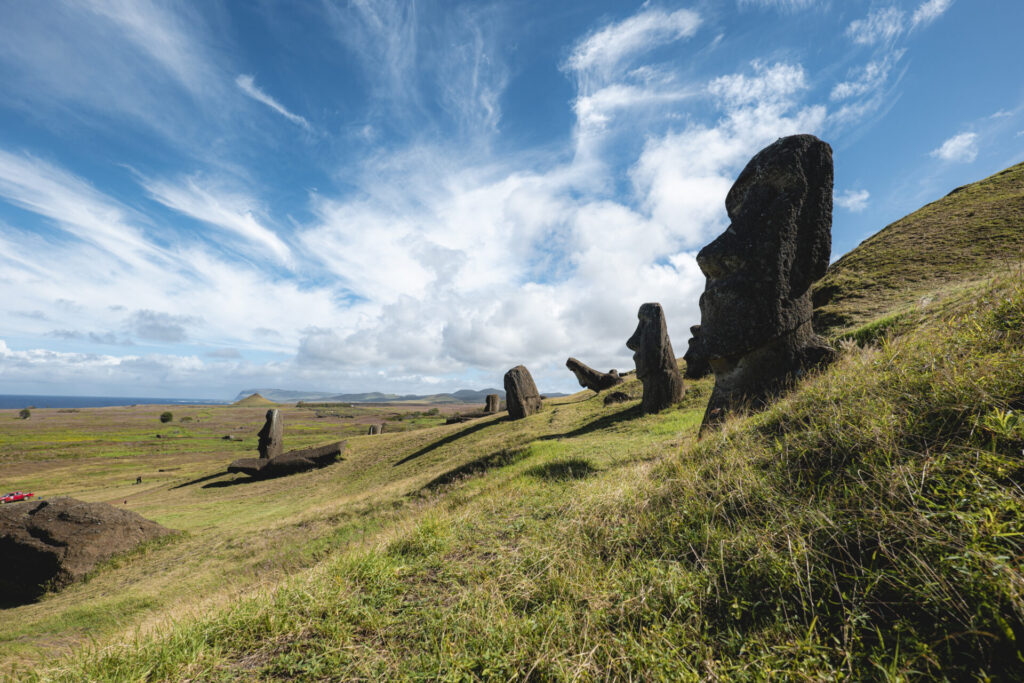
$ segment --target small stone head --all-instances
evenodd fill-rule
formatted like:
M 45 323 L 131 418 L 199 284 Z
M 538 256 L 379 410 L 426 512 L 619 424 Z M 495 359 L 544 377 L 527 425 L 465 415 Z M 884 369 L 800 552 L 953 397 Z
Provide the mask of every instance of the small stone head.
M 811 319 L 810 285 L 824 275 L 830 259 L 833 170 L 831 146 L 812 135 L 784 137 L 757 154 L 744 169 L 726 197 L 726 209 L 732 222 L 725 232 L 699 252 L 696 261 L 708 279 L 701 301 L 701 337 L 711 359 L 744 354 Z

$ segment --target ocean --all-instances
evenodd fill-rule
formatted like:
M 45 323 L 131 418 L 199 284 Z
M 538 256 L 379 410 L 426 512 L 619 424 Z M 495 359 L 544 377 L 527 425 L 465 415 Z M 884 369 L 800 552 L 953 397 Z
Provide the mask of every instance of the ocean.
M 127 406 L 139 404 L 154 405 L 222 405 L 229 402 L 198 399 L 183 399 L 132 397 L 61 396 L 29 395 L 0 395 L 0 409 L 19 409 L 28 407 L 43 408 L 77 408 Z

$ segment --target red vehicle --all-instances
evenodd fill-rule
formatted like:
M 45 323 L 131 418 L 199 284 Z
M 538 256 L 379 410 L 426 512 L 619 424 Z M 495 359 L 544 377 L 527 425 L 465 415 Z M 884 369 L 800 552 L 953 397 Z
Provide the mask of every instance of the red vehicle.
M 30 492 L 29 493 L 18 491 L 14 492 L 8 493 L 0 497 L 0 503 L 7 503 L 27 500 L 33 497 L 34 493 Z

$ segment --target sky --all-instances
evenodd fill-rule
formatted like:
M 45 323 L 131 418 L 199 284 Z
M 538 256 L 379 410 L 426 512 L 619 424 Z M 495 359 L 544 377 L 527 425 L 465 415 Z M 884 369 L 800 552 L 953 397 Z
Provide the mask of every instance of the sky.
M 543 392 L 578 390 L 564 360 L 571 355 L 599 369 L 633 369 L 629 339 L 641 303 L 661 302 L 677 356 L 684 353 L 705 281 L 694 255 L 728 226 L 723 198 L 752 154 L 784 135 L 811 132 L 833 145 L 835 165 L 834 259 L 882 227 L 957 187 L 1024 160 L 1024 82 L 1019 77 L 1024 3 L 1006 0 L 698 0 L 689 2 L 348 0 L 160 2 L 156 0 L 0 0 L 0 393 L 229 399 L 245 388 L 272 387 L 311 391 L 425 393 L 500 386 L 506 369 L 525 363 Z

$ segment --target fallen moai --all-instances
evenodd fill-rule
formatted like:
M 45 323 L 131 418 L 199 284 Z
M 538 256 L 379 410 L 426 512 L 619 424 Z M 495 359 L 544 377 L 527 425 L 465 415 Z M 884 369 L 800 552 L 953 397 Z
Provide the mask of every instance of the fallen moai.
M 606 373 L 600 372 L 588 366 L 575 358 L 571 357 L 566 360 L 566 366 L 576 377 L 581 387 L 585 387 L 598 393 L 616 386 L 624 381 L 619 375 L 615 368 Z
M 8 504 L 0 507 L 0 579 L 0 607 L 32 602 L 49 589 L 59 589 L 81 578 L 103 561 L 116 554 L 127 551 L 142 543 L 174 532 L 131 511 L 117 508 L 105 503 L 89 503 L 70 498 L 56 498 L 51 500 Z
M 645 303 L 640 308 L 638 314 L 638 327 L 626 344 L 629 349 L 633 350 L 637 377 L 643 384 L 643 395 L 641 403 L 642 412 L 646 414 L 658 412 L 681 400 L 685 390 L 668 334 L 664 315 L 661 305 L 657 303 Z
M 318 446 L 290 451 L 273 458 L 244 458 L 233 461 L 227 468 L 228 473 L 242 473 L 258 479 L 272 478 L 325 467 L 338 461 L 346 446 L 346 442 L 342 441 L 322 446 Z
M 686 364 L 686 369 L 683 376 L 688 379 L 700 379 L 711 373 L 712 371 L 705 347 L 701 335 L 701 325 L 695 325 L 690 327 L 691 337 L 688 342 L 688 348 L 683 357 Z
M 506 394 L 506 401 L 508 413 L 511 419 L 520 419 L 538 412 L 542 406 L 542 401 L 535 383 L 527 368 L 522 365 L 518 365 L 508 371 L 504 377 L 504 387 Z
M 500 398 L 498 394 L 487 394 L 485 401 L 484 413 L 495 413 L 499 411 L 500 407 Z
M 755 155 L 740 174 L 726 198 L 726 208 L 732 223 L 726 231 L 697 254 L 697 263 L 708 279 L 700 303 L 702 318 L 700 335 L 716 378 L 714 387 L 701 429 L 723 420 L 727 413 L 745 406 L 759 407 L 800 373 L 835 358 L 833 349 L 812 331 L 811 285 L 824 275 L 830 259 L 833 179 L 832 147 L 809 134 L 782 138 Z
M 230 463 L 227 469 L 228 473 L 241 473 L 260 479 L 277 477 L 327 466 L 335 462 L 344 450 L 346 442 L 340 442 L 281 453 L 283 446 L 283 419 L 278 410 L 272 409 L 267 411 L 265 424 L 259 433 L 258 458 L 241 458 Z

